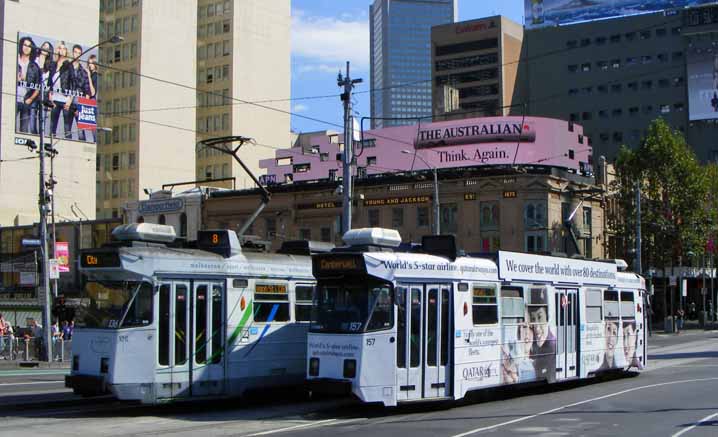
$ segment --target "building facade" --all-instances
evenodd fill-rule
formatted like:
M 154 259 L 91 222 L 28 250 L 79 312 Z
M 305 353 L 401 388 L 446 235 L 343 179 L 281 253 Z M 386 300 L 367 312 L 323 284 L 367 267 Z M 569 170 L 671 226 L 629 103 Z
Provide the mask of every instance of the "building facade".
M 432 99 L 432 109 L 435 121 L 449 119 L 515 114 L 522 115 L 525 89 L 517 78 L 523 46 L 523 26 L 502 16 L 486 18 L 432 27 L 431 31 Z
M 475 168 L 441 172 L 439 179 L 440 222 L 442 234 L 455 234 L 461 249 L 471 253 L 501 250 L 575 253 L 575 249 L 563 224 L 573 210 L 578 211 L 574 219 L 580 254 L 590 258 L 604 256 L 605 226 L 601 199 L 582 194 L 596 188 L 592 178 L 549 167 L 524 168 L 520 173 L 510 168 Z M 283 184 L 272 187 L 272 201 L 253 224 L 247 233 L 271 242 L 272 249 L 277 249 L 283 240 L 310 239 L 341 244 L 341 229 L 342 197 L 338 190 L 339 182 L 322 181 L 313 183 Z M 379 227 L 397 229 L 405 242 L 420 242 L 422 235 L 429 235 L 436 220 L 433 213 L 434 192 L 432 178 L 425 170 L 414 174 L 394 175 L 388 174 L 356 180 L 352 222 L 354 228 Z M 208 229 L 238 229 L 254 211 L 259 201 L 259 193 L 253 190 L 229 191 L 212 193 L 205 203 L 203 221 Z
M 432 113 L 431 60 L 431 26 L 455 22 L 458 15 L 457 0 L 375 0 L 370 7 L 369 17 L 370 21 L 371 115 L 377 119 L 372 119 L 372 129 L 400 125 L 415 124 L 417 120 L 380 120 L 385 118 L 429 117 Z
M 99 124 L 108 130 L 99 133 L 96 161 L 96 213 L 99 218 L 120 217 L 124 203 L 145 198 L 144 189 L 156 189 L 168 181 L 190 181 L 195 179 L 195 116 L 196 94 L 194 87 L 196 80 L 196 37 L 197 9 L 196 0 L 191 0 L 181 7 L 171 0 L 101 0 L 100 5 L 100 41 L 119 35 L 125 39 L 120 44 L 102 46 L 99 52 L 100 70 L 99 92 L 100 110 Z
M 718 90 L 714 81 L 717 64 L 715 59 L 718 30 L 718 13 L 715 5 L 623 17 L 527 31 L 524 39 L 526 61 L 519 73 L 519 80 L 528 82 L 528 105 L 530 114 L 567 119 L 583 124 L 587 134 L 592 138 L 595 154 L 614 158 L 621 145 L 638 146 L 650 122 L 659 117 L 663 118 L 674 128 L 684 133 L 701 161 L 718 161 L 718 144 L 715 140 L 718 129 L 712 100 Z
M 176 194 L 168 190 L 162 190 L 151 193 L 149 199 L 130 203 L 125 207 L 125 218 L 127 223 L 141 223 L 146 222 L 174 226 L 176 237 L 186 241 L 196 241 L 197 231 L 202 229 L 202 211 L 203 202 L 209 192 L 217 190 L 216 188 L 197 187 Z
M 53 188 L 56 215 L 73 217 L 69 208 L 75 204 L 92 215 L 95 210 L 95 197 L 92 191 L 95 178 L 94 166 L 96 147 L 92 130 L 79 129 L 77 116 L 79 105 L 75 105 L 76 89 L 65 77 L 64 81 L 56 80 L 53 88 L 58 91 L 53 99 L 49 98 L 49 88 L 56 76 L 49 72 L 56 72 L 57 53 L 63 46 L 71 57 L 76 45 L 83 51 L 98 43 L 97 23 L 99 18 L 99 4 L 77 0 L 60 0 L 49 2 L 38 0 L 25 0 L 20 2 L 6 1 L 0 2 L 0 33 L 4 40 L 0 47 L 0 69 L 2 77 L 2 96 L 0 100 L 0 216 L 0 226 L 31 224 L 38 220 L 39 167 L 36 153 L 14 143 L 16 138 L 27 138 L 39 145 L 40 82 L 45 86 L 46 98 L 54 107 L 45 111 L 44 131 L 46 144 L 52 143 L 59 153 L 53 162 L 54 178 L 57 183 Z M 89 54 L 82 56 L 82 62 L 74 63 L 73 70 L 84 72 Z M 73 105 L 63 112 L 63 105 L 69 100 Z M 50 163 L 48 159 L 46 167 L 49 181 Z
M 290 145 L 290 29 L 291 23 L 290 0 L 246 0 L 238 1 L 198 0 L 197 19 L 197 82 L 196 141 L 208 138 L 235 135 L 253 138 L 256 143 L 243 146 L 239 154 L 244 163 L 255 173 L 259 170 L 259 160 L 272 156 L 274 148 Z M 234 178 L 237 187 L 251 188 L 253 182 L 232 157 L 219 151 L 198 146 L 196 153 L 196 180 Z M 226 182 L 225 187 L 232 188 L 231 182 Z M 247 102 L 263 102 L 256 105 Z
M 45 305 L 45 295 L 38 292 L 40 254 L 22 245 L 23 239 L 36 239 L 39 233 L 37 224 L 5 227 L 0 228 L 0 311 L 9 322 L 15 326 L 25 327 L 26 319 L 42 320 L 42 312 Z M 58 294 L 70 299 L 79 299 L 85 282 L 79 271 L 79 249 L 98 248 L 111 240 L 112 229 L 123 223 L 118 219 L 104 220 L 74 221 L 56 223 L 57 243 L 67 243 L 68 253 L 67 271 L 60 272 L 57 286 Z M 53 251 L 52 245 L 49 251 Z

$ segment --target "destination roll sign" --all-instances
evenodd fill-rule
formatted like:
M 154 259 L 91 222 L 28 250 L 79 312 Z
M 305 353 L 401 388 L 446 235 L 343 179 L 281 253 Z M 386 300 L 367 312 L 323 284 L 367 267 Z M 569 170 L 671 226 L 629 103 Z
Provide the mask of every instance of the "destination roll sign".
M 362 256 L 350 255 L 326 254 L 328 255 L 313 256 L 313 271 L 315 277 L 334 277 L 349 274 L 361 274 L 366 273 L 364 259 Z
M 97 268 L 120 267 L 121 264 L 118 252 L 108 252 L 106 251 L 102 252 L 94 251 L 90 252 L 82 251 L 80 258 L 82 268 Z

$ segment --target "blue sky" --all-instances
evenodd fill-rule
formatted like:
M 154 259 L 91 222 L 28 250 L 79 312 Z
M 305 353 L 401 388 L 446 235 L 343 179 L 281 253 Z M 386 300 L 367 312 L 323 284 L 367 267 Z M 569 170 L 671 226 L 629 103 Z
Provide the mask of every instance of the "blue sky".
M 297 98 L 337 94 L 341 91 L 336 84 L 337 71 L 344 68 L 346 60 L 351 61 L 352 77 L 360 77 L 365 80 L 355 88 L 355 110 L 364 116 L 370 115 L 369 99 L 369 50 L 368 11 L 371 0 L 292 0 L 292 98 Z M 523 16 L 523 0 L 459 0 L 459 21 L 501 14 L 521 23 Z M 290 103 L 294 113 L 341 125 L 342 107 L 338 97 L 318 99 L 295 100 Z M 328 129 L 339 130 L 339 127 L 300 118 L 295 116 L 292 120 L 292 129 L 298 132 Z

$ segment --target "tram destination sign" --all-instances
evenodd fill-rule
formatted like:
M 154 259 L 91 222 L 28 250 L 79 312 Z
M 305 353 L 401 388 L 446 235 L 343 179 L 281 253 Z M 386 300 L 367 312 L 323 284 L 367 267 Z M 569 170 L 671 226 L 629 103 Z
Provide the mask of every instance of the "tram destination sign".
M 313 269 L 315 277 L 319 277 L 334 276 L 346 274 L 362 274 L 366 272 L 365 268 L 364 257 L 355 255 L 333 255 L 319 256 L 313 257 Z
M 139 213 L 144 215 L 151 214 L 155 214 L 173 212 L 182 210 L 184 207 L 184 199 L 180 198 L 173 199 L 141 201 L 138 209 Z
M 617 285 L 617 264 L 583 260 L 500 251 L 499 256 L 499 278 L 506 281 L 513 280 L 543 281 L 555 283 L 590 284 L 613 286 Z
M 86 252 L 81 254 L 81 267 L 86 268 L 96 268 L 119 267 L 121 264 L 118 252 Z

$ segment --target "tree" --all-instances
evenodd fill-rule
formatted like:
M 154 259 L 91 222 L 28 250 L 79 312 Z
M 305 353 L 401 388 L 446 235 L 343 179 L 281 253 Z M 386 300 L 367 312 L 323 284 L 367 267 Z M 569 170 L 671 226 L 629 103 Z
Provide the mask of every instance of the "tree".
M 691 252 L 698 256 L 704 253 L 710 214 L 715 213 L 709 205 L 709 183 L 709 169 L 700 165 L 681 132 L 673 130 L 663 119 L 657 119 L 649 125 L 648 132 L 640 147 L 634 150 L 622 146 L 616 161 L 617 178 L 613 188 L 623 215 L 613 224 L 620 238 L 624 240 L 626 249 L 635 247 L 636 189 L 640 184 L 642 196 L 641 215 L 643 266 L 663 267 L 676 264 L 681 256 L 685 263 L 687 254 Z M 624 256 L 633 259 L 633 253 L 627 250 Z

